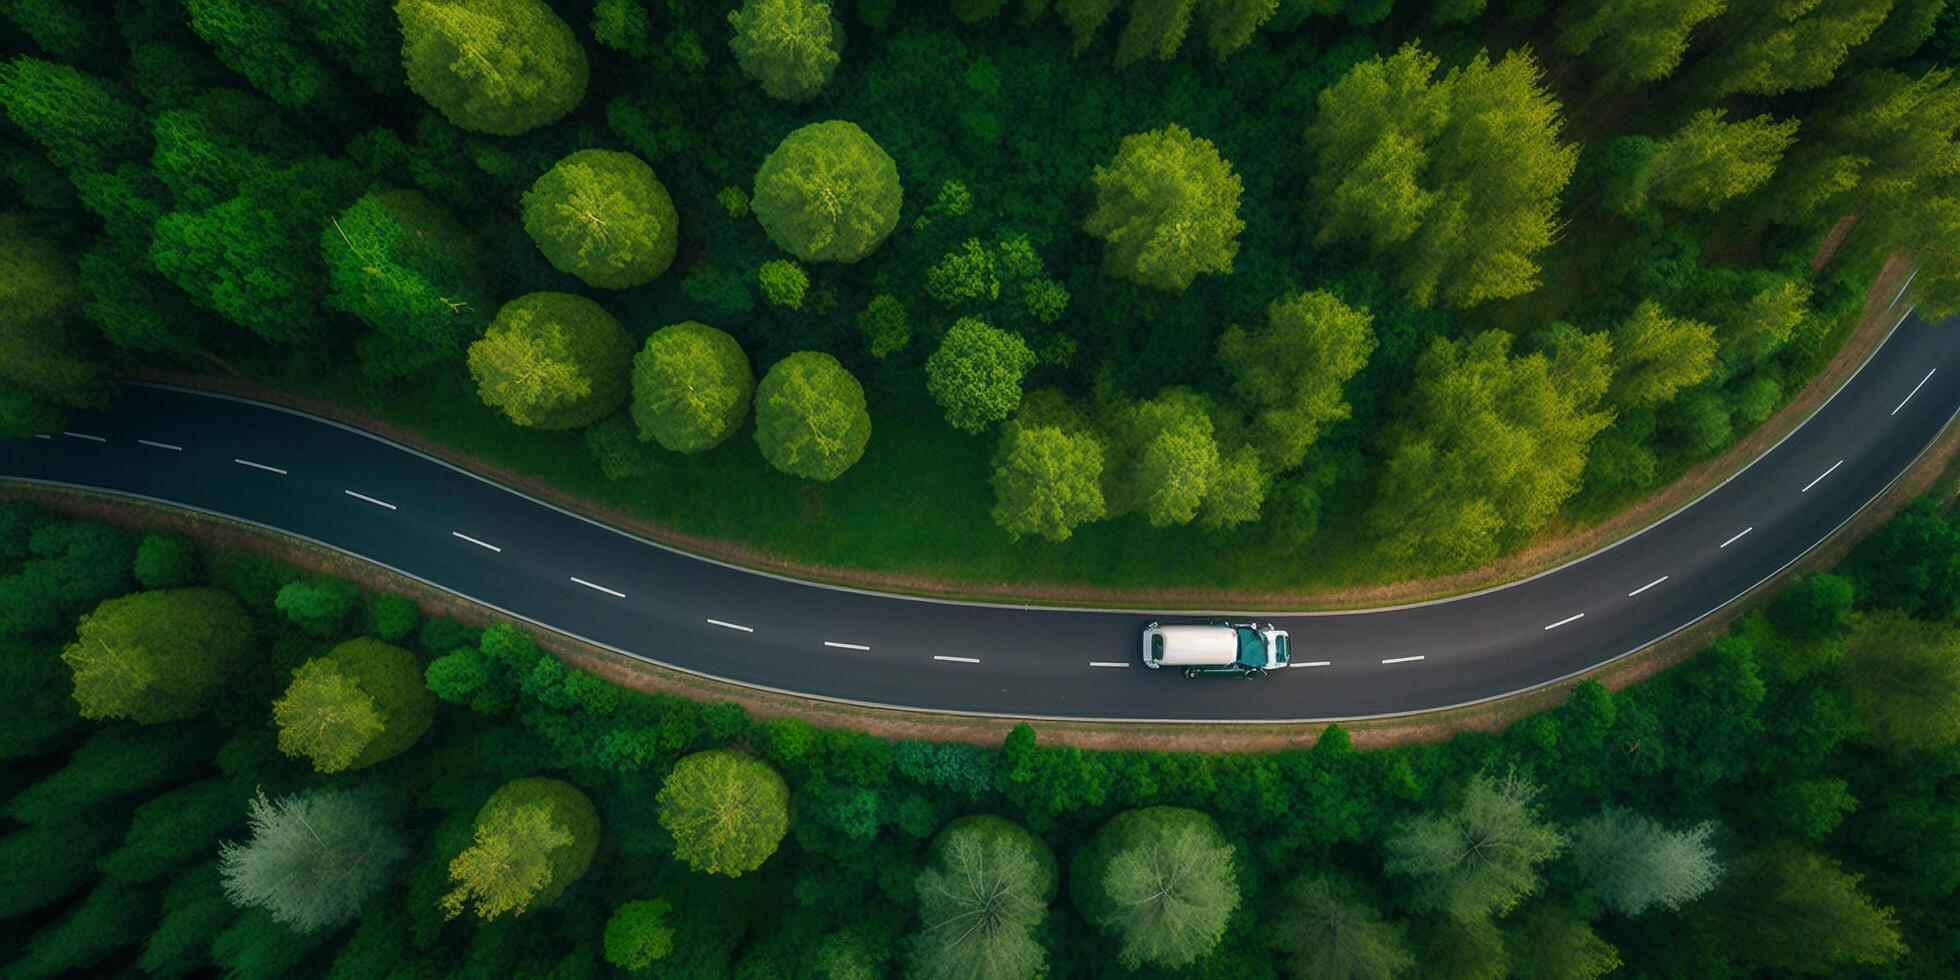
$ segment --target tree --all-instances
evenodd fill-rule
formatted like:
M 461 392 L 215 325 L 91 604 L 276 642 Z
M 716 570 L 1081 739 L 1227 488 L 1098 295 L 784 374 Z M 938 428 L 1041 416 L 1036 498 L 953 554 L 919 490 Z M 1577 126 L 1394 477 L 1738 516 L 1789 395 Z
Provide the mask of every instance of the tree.
M 136 807 L 121 846 L 102 857 L 98 864 L 106 878 L 133 884 L 152 882 L 206 856 L 222 833 L 238 821 L 239 799 L 227 776 L 211 776 L 159 794 Z
M 359 350 L 366 373 L 380 381 L 406 377 L 435 364 L 453 363 L 484 318 L 490 298 L 477 242 L 447 211 L 414 190 L 370 191 L 328 222 L 320 236 L 320 247 L 330 283 L 326 304 L 354 315 L 375 331 L 362 339 Z
M 1176 55 L 1188 29 L 1196 0 L 1134 0 L 1130 7 L 1130 16 L 1118 39 L 1114 65 L 1121 70 L 1149 55 L 1163 62 Z
M 186 0 L 184 5 L 190 28 L 209 45 L 219 60 L 283 107 L 334 118 L 347 116 L 347 93 L 335 72 L 298 39 L 304 36 L 288 8 L 254 3 L 249 0 Z
M 1541 83 L 1539 67 L 1527 52 L 1512 52 L 1493 65 L 1485 54 L 1435 80 L 1439 59 L 1411 44 L 1389 57 L 1363 61 L 1319 95 L 1319 114 L 1307 132 L 1313 202 L 1321 242 L 1356 241 L 1378 257 L 1390 259 L 1404 287 L 1419 306 L 1438 301 L 1457 308 L 1522 294 L 1537 286 L 1536 254 L 1555 237 L 1557 198 L 1576 165 L 1577 147 L 1560 142 L 1560 107 Z
M 776 259 L 763 262 L 757 271 L 757 282 L 765 301 L 775 306 L 791 309 L 800 309 L 810 284 L 808 275 L 796 261 L 785 259 Z
M 730 12 L 727 18 L 736 31 L 729 43 L 743 72 L 754 78 L 771 97 L 794 103 L 808 102 L 815 97 L 839 65 L 846 35 L 825 0 L 745 0 L 739 9 Z
M 449 875 L 455 887 L 439 901 L 448 918 L 454 918 L 472 904 L 477 917 L 489 922 L 506 913 L 522 915 L 532 909 L 548 906 L 587 870 L 596 851 L 600 829 L 598 815 L 590 800 L 570 783 L 542 777 L 526 777 L 509 782 L 492 794 L 476 816 L 472 845 L 450 862 Z
M 1766 114 L 1738 122 L 1726 122 L 1724 110 L 1712 109 L 1700 111 L 1679 130 L 1658 144 L 1649 173 L 1649 194 L 1659 203 L 1686 210 L 1714 210 L 1726 201 L 1757 189 L 1769 180 L 1786 150 L 1795 142 L 1799 121 L 1795 119 L 1777 121 Z
M 1384 434 L 1386 463 L 1368 519 L 1390 553 L 1406 560 L 1422 554 L 1440 571 L 1474 567 L 1543 526 L 1578 486 L 1588 440 L 1606 426 L 1609 416 L 1591 409 L 1599 391 L 1560 382 L 1553 361 L 1540 354 L 1510 356 L 1511 335 L 1492 331 L 1461 342 L 1439 338 L 1419 360 L 1409 408 Z
M 201 578 L 202 570 L 197 545 L 187 537 L 169 532 L 149 532 L 144 535 L 137 549 L 133 569 L 136 579 L 146 589 L 182 588 L 194 585 Z
M 1879 964 L 1894 960 L 1906 951 L 1892 910 L 1876 904 L 1860 890 L 1861 876 L 1844 872 L 1835 860 L 1794 844 L 1772 844 L 1740 859 L 1716 897 L 1715 923 L 1720 936 L 1734 948 L 1750 950 L 1756 967 L 1806 973 L 1846 963 Z
M 84 813 L 77 819 L 53 825 L 29 825 L 11 830 L 0 838 L 0 860 L 11 873 L 0 878 L 0 919 L 12 919 L 46 907 L 79 890 L 96 876 L 96 859 L 115 847 L 122 828 L 119 821 Z
M 272 707 L 282 753 L 309 758 L 317 772 L 328 773 L 364 768 L 404 752 L 415 744 L 433 723 L 437 700 L 424 684 L 421 665 L 409 650 L 364 637 L 344 641 L 322 656 L 308 660 L 294 671 L 294 680 Z
M 1521 923 L 1505 940 L 1513 976 L 1521 980 L 1590 980 L 1608 974 L 1621 965 L 1618 950 L 1596 933 L 1586 922 L 1568 913 L 1537 908 L 1524 916 Z
M 613 413 L 627 400 L 632 341 L 622 326 L 603 308 L 585 296 L 537 291 L 504 303 L 482 338 L 469 346 L 467 360 L 481 400 L 520 426 L 550 430 L 583 428 Z
M 1822 87 L 1831 80 L 1852 49 L 1866 40 L 1885 19 L 1894 0 L 1824 0 L 1795 4 L 1780 3 L 1775 0 L 1734 0 L 1714 26 L 1721 43 L 1699 66 L 1702 79 L 1718 98 L 1740 93 L 1767 96 Z
M 49 520 L 28 504 L 0 502 L 0 519 L 12 517 L 20 537 L 17 548 L 7 560 L 19 563 L 12 573 L 0 576 L 0 635 L 21 637 L 67 629 L 78 614 L 104 598 L 128 592 L 133 586 L 131 571 L 135 547 L 132 535 L 121 529 L 91 522 Z
M 19 131 L 42 149 L 55 166 L 71 174 L 110 171 L 120 162 L 139 160 L 148 147 L 148 131 L 141 108 L 105 79 L 72 67 L 26 56 L 19 56 L 0 65 L 0 109 Z
M 504 136 L 515 136 L 563 117 L 582 101 L 589 75 L 587 58 L 571 30 L 542 0 L 399 0 L 395 5 L 403 36 L 402 55 L 410 88 L 458 128 Z
M 789 787 L 779 774 L 762 761 L 730 748 L 697 752 L 682 758 L 666 777 L 656 798 L 659 823 L 674 839 L 674 855 L 696 871 L 736 877 L 759 868 L 777 849 L 789 826 Z
M 771 241 L 803 261 L 855 262 L 874 252 L 895 227 L 904 198 L 895 163 L 875 141 L 853 122 L 833 120 L 807 125 L 792 132 L 768 155 L 755 177 L 752 209 Z
M 344 790 L 314 789 L 298 796 L 270 799 L 261 791 L 248 805 L 250 836 L 243 842 L 223 842 L 218 861 L 226 896 L 236 907 L 262 909 L 278 922 L 302 933 L 320 933 L 354 920 L 367 900 L 390 882 L 394 866 L 409 853 L 407 846 L 372 797 Z
M 347 618 L 359 602 L 359 589 L 350 582 L 336 578 L 321 577 L 291 581 L 280 587 L 275 600 L 275 608 L 308 633 L 322 639 L 332 638 L 341 632 Z
M 87 967 L 109 968 L 105 960 L 147 934 L 156 914 L 155 901 L 149 892 L 120 881 L 103 880 L 58 921 L 35 932 L 22 955 L 8 965 L 7 976 L 12 980 L 59 976 Z
M 1172 969 L 1185 967 L 1212 951 L 1223 937 L 1226 923 L 1241 899 L 1234 871 L 1234 849 L 1206 813 L 1165 805 L 1120 812 L 1108 821 L 1073 858 L 1070 871 L 1070 895 L 1087 920 L 1119 942 L 1118 959 L 1132 971 L 1147 965 Z
M 1037 358 L 1020 337 L 975 318 L 962 317 L 947 332 L 940 346 L 926 361 L 927 390 L 946 411 L 947 423 L 964 432 L 978 433 L 1013 414 L 1021 400 L 1023 378 Z
M 1914 620 L 1894 611 L 1867 614 L 1852 632 L 1846 648 L 1844 681 L 1866 739 L 1889 751 L 1936 750 L 1960 744 L 1960 632 L 1948 626 Z
M 184 103 L 157 112 L 150 126 L 155 146 L 150 158 L 152 168 L 179 209 L 209 208 L 236 195 L 249 180 L 266 173 L 294 165 L 315 151 L 309 138 L 289 123 L 276 105 L 243 91 L 226 88 L 202 89 Z
M 1190 523 L 1211 491 L 1220 468 L 1220 455 L 1207 399 L 1186 387 L 1171 387 L 1140 403 L 1117 399 L 1103 408 L 1104 429 L 1112 435 L 1104 473 L 1104 493 L 1113 516 L 1139 509 L 1153 528 Z
M 949 307 L 973 300 L 992 301 L 999 298 L 1001 282 L 996 255 L 977 238 L 968 238 L 957 251 L 950 252 L 925 272 L 925 287 L 928 295 Z
M 1960 610 L 1960 522 L 1948 517 L 1933 497 L 1916 499 L 1856 547 L 1842 569 L 1865 595 L 1885 596 L 1887 604 L 1919 619 L 1947 620 Z
M 1232 377 L 1233 395 L 1251 421 L 1250 438 L 1266 468 L 1280 473 L 1299 466 L 1324 425 L 1349 417 L 1351 407 L 1342 399 L 1342 386 L 1363 367 L 1376 345 L 1370 312 L 1348 306 L 1330 292 L 1315 290 L 1282 298 L 1269 305 L 1266 326 L 1254 333 L 1233 324 L 1217 340 L 1217 361 Z
M 882 359 L 908 346 L 911 339 L 911 329 L 906 308 L 902 302 L 890 294 L 880 294 L 873 297 L 857 318 L 858 327 L 863 334 L 873 357 Z
M 1253 34 L 1271 18 L 1280 6 L 1279 0 L 1211 0 L 1201 5 L 1206 18 L 1205 29 L 1207 44 L 1213 55 L 1221 61 L 1249 43 Z
M 1905 225 L 1907 239 L 1925 236 L 1936 268 L 1946 238 L 1938 234 L 1951 180 L 1960 173 L 1960 156 L 1952 149 L 1960 134 L 1960 83 L 1950 68 L 1934 68 L 1917 77 L 1886 70 L 1864 71 L 1835 86 L 1803 123 L 1802 137 L 1778 173 L 1778 219 L 1792 225 L 1855 210 L 1870 220 L 1893 220 Z
M 666 916 L 672 910 L 669 902 L 659 899 L 630 901 L 619 906 L 608 919 L 603 936 L 604 955 L 607 962 L 622 969 L 632 971 L 645 969 L 668 955 L 673 949 L 674 929 L 667 924 Z
M 1729 0 L 1581 0 L 1561 8 L 1556 48 L 1563 54 L 1584 56 L 1608 85 L 1620 86 L 1657 81 L 1672 74 L 1680 64 L 1692 34 L 1698 26 L 1721 13 Z
M 633 360 L 631 414 L 642 439 L 652 439 L 668 450 L 685 453 L 700 452 L 720 444 L 737 431 L 747 415 L 756 384 L 748 358 L 735 338 L 722 331 L 691 320 L 656 330 Z
M 94 351 L 96 341 L 86 323 L 75 316 L 77 301 L 73 266 L 52 243 L 33 233 L 26 215 L 0 214 L 0 437 L 19 437 L 62 429 L 69 410 L 100 405 L 107 401 L 102 382 L 103 367 Z
M 1614 376 L 1607 398 L 1613 405 L 1631 408 L 1654 406 L 1670 400 L 1677 391 L 1700 383 L 1712 373 L 1718 346 L 1713 325 L 1666 313 L 1658 303 L 1648 299 L 1637 306 L 1612 332 Z
M 1004 426 L 993 460 L 994 520 L 1014 540 L 1031 533 L 1054 542 L 1066 541 L 1078 525 L 1102 519 L 1107 511 L 1102 491 L 1103 447 L 1092 433 L 1016 419 Z
M 978 815 L 959 818 L 948 824 L 935 839 L 926 868 L 915 880 L 920 930 L 912 941 L 912 977 L 922 980 L 1015 980 L 1042 975 L 1047 956 L 1036 935 L 1059 883 L 1056 861 L 1047 846 L 1024 828 L 998 817 Z
M 1462 921 L 1507 912 L 1541 885 L 1537 866 L 1559 854 L 1566 838 L 1555 826 L 1539 819 L 1534 801 L 1538 788 L 1515 774 L 1497 778 L 1480 774 L 1472 779 L 1458 808 L 1445 814 L 1426 814 L 1405 820 L 1385 842 L 1387 873 L 1414 878 L 1417 904 Z
M 115 838 L 120 838 L 127 807 L 116 803 L 141 793 L 177 785 L 207 770 L 220 732 L 209 725 L 181 723 L 147 727 L 121 725 L 99 728 L 68 757 L 65 765 L 15 793 L 0 812 L 24 824 L 52 827 L 73 824 L 97 817 L 117 823 Z
M 779 470 L 795 476 L 826 482 L 843 474 L 862 457 L 870 437 L 871 423 L 861 385 L 836 359 L 822 352 L 804 351 L 790 355 L 773 365 L 755 389 L 756 440 L 764 457 Z
M 1607 806 L 1598 814 L 1580 822 L 1572 829 L 1570 856 L 1591 893 L 1602 905 L 1623 915 L 1637 916 L 1656 906 L 1676 910 L 1714 887 L 1723 871 L 1709 840 L 1716 827 L 1708 821 L 1672 832 L 1653 820 L 1622 808 Z
M 669 193 L 646 163 L 630 153 L 590 148 L 569 154 L 551 167 L 522 196 L 523 223 L 527 233 L 554 267 L 598 288 L 622 289 L 650 282 L 669 269 L 677 250 L 678 217 Z
M 251 622 L 233 595 L 213 588 L 142 592 L 102 602 L 77 625 L 77 640 L 62 650 L 62 659 L 73 670 L 74 696 L 84 718 L 123 718 L 147 725 L 191 717 L 205 710 L 234 667 L 255 644 Z
M 1391 980 L 1408 972 L 1415 963 L 1400 928 L 1383 920 L 1378 911 L 1357 897 L 1349 883 L 1320 874 L 1296 879 L 1284 892 L 1284 920 L 1278 927 L 1277 943 L 1289 956 L 1292 974 L 1302 980 Z
M 1091 179 L 1097 201 L 1083 228 L 1105 240 L 1104 271 L 1153 288 L 1182 293 L 1200 273 L 1230 273 L 1244 223 L 1238 216 L 1241 181 L 1210 141 L 1198 138 L 1179 125 L 1125 137 L 1110 165 L 1097 167 Z

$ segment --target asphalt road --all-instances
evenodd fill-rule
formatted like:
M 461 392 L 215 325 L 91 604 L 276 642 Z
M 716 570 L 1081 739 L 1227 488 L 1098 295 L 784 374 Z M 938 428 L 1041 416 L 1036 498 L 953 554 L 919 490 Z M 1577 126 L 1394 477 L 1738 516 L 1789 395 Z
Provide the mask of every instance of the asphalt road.
M 1154 614 L 945 602 L 844 590 L 750 572 L 678 553 L 558 510 L 371 435 L 286 410 L 195 392 L 130 386 L 112 412 L 75 418 L 71 432 L 0 443 L 0 477 L 107 490 L 226 515 L 326 544 L 531 621 L 655 662 L 739 683 L 835 700 L 909 708 L 1028 717 L 1238 721 L 1349 719 L 1421 711 L 1504 696 L 1569 676 L 1639 649 L 1709 614 L 1792 562 L 1872 501 L 1918 457 L 1960 406 L 1960 331 L 1910 317 L 1837 395 L 1791 436 L 1734 478 L 1682 510 L 1605 550 L 1519 583 L 1455 599 L 1365 612 L 1265 616 L 1292 631 L 1295 667 L 1255 680 L 1185 678 L 1138 664 L 1139 630 Z

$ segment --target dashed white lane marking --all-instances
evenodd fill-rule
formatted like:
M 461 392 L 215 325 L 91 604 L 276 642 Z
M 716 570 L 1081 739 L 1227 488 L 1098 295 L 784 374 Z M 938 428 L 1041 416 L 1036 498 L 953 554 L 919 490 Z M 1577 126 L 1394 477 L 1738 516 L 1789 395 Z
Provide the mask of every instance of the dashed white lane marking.
M 711 618 L 705 621 L 711 624 L 727 629 L 750 633 L 754 632 L 753 628 L 747 626 Z
M 1543 628 L 1547 631 L 1576 621 L 1584 617 L 1585 613 L 1579 613 L 1548 625 Z
M 1935 374 L 1937 369 L 1930 369 L 1927 374 L 1892 411 L 1889 415 L 1895 415 L 1909 402 L 1931 377 Z
M 399 509 L 391 503 L 348 489 L 343 492 L 349 496 L 392 511 Z
M 37 439 L 48 440 L 52 439 L 52 436 L 48 434 L 36 433 L 33 437 Z
M 1425 655 L 1411 656 L 1385 659 L 1381 660 L 1381 664 L 1395 664 L 1425 660 Z
M 1131 665 L 1126 662 L 1090 662 L 1090 667 L 1113 668 L 1126 668 Z
M 101 443 L 107 443 L 107 438 L 89 434 L 70 431 L 65 431 L 61 434 L 73 438 Z
M 1739 540 L 1753 530 L 1753 525 L 1736 534 L 1721 544 L 1719 548 L 1725 548 Z
M 1291 667 L 1322 667 L 1331 665 L 1331 661 L 1312 661 L 1310 662 L 1298 662 L 1288 665 Z
M 569 579 L 576 583 L 598 591 L 606 593 L 615 597 L 621 598 L 625 597 L 624 593 L 587 581 L 574 576 Z
M 1918 269 L 1914 269 L 1900 288 L 1891 302 L 1888 306 L 1895 306 L 1903 296 L 1917 274 Z
M 1642 593 L 1668 580 L 1669 576 L 1664 575 L 1659 578 L 1628 593 L 1629 597 L 1637 596 Z
M 942 661 L 964 663 L 979 663 L 980 659 L 969 657 L 938 655 L 934 655 L 933 660 Z
M 1839 460 L 1826 470 L 1803 487 L 1800 493 L 1806 492 L 1820 482 L 1838 467 L 1842 465 L 1843 460 Z
M 869 651 L 871 648 L 867 645 L 848 643 L 833 641 L 823 641 L 823 645 L 827 647 L 860 651 Z
M 279 475 L 287 475 L 288 471 L 278 468 L 240 458 L 234 458 L 234 462 L 241 465 L 273 473 Z
M 500 553 L 502 549 L 498 546 L 493 545 L 457 531 L 452 531 L 452 536 L 462 540 L 479 546 L 492 551 Z
M 172 451 L 183 451 L 183 447 L 177 445 L 144 439 L 140 439 L 136 441 L 142 445 Z

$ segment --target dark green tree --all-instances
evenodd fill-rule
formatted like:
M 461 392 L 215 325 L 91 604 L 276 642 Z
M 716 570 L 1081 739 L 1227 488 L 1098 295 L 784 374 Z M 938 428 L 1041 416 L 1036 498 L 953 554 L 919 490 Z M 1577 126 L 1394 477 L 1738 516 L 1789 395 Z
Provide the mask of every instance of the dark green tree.
M 1277 943 L 1288 955 L 1292 975 L 1303 980 L 1388 980 L 1406 974 L 1415 962 L 1400 927 L 1384 921 L 1377 910 L 1358 897 L 1349 883 L 1326 875 L 1297 878 L 1284 893 Z

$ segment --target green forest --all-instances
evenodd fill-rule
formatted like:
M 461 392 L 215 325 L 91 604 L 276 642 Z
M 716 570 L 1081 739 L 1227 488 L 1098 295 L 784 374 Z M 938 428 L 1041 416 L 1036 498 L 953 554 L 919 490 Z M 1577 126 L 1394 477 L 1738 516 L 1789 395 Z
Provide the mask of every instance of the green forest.
M 1806 574 L 1698 656 L 1621 692 L 1582 682 L 1563 705 L 1493 733 L 1359 753 L 1337 725 L 1305 749 L 1263 753 L 1098 752 L 1048 744 L 1023 724 L 997 746 L 898 740 L 614 686 L 551 657 L 525 629 L 424 618 L 412 601 L 179 537 L 67 518 L 18 500 L 0 509 L 0 927 L 3 980 L 88 975 L 374 978 L 656 977 L 668 980 L 1022 980 L 1039 976 L 1335 980 L 1770 976 L 1951 977 L 1960 942 L 1960 521 L 1927 498 L 1904 511 L 1831 574 Z
M 1608 516 L 1736 442 L 1790 399 L 1843 346 L 1884 257 L 1908 252 L 1927 316 L 1960 308 L 1960 12 L 1937 0 L 1449 0 L 1423 5 L 1382 0 L 750 0 L 737 4 L 644 0 L 13 0 L 0 15 L 0 434 L 59 431 L 65 414 L 112 398 L 109 380 L 142 368 L 238 379 L 331 400 L 620 512 L 785 561 L 960 580 L 1261 588 L 1374 583 L 1477 568 L 1541 535 Z

